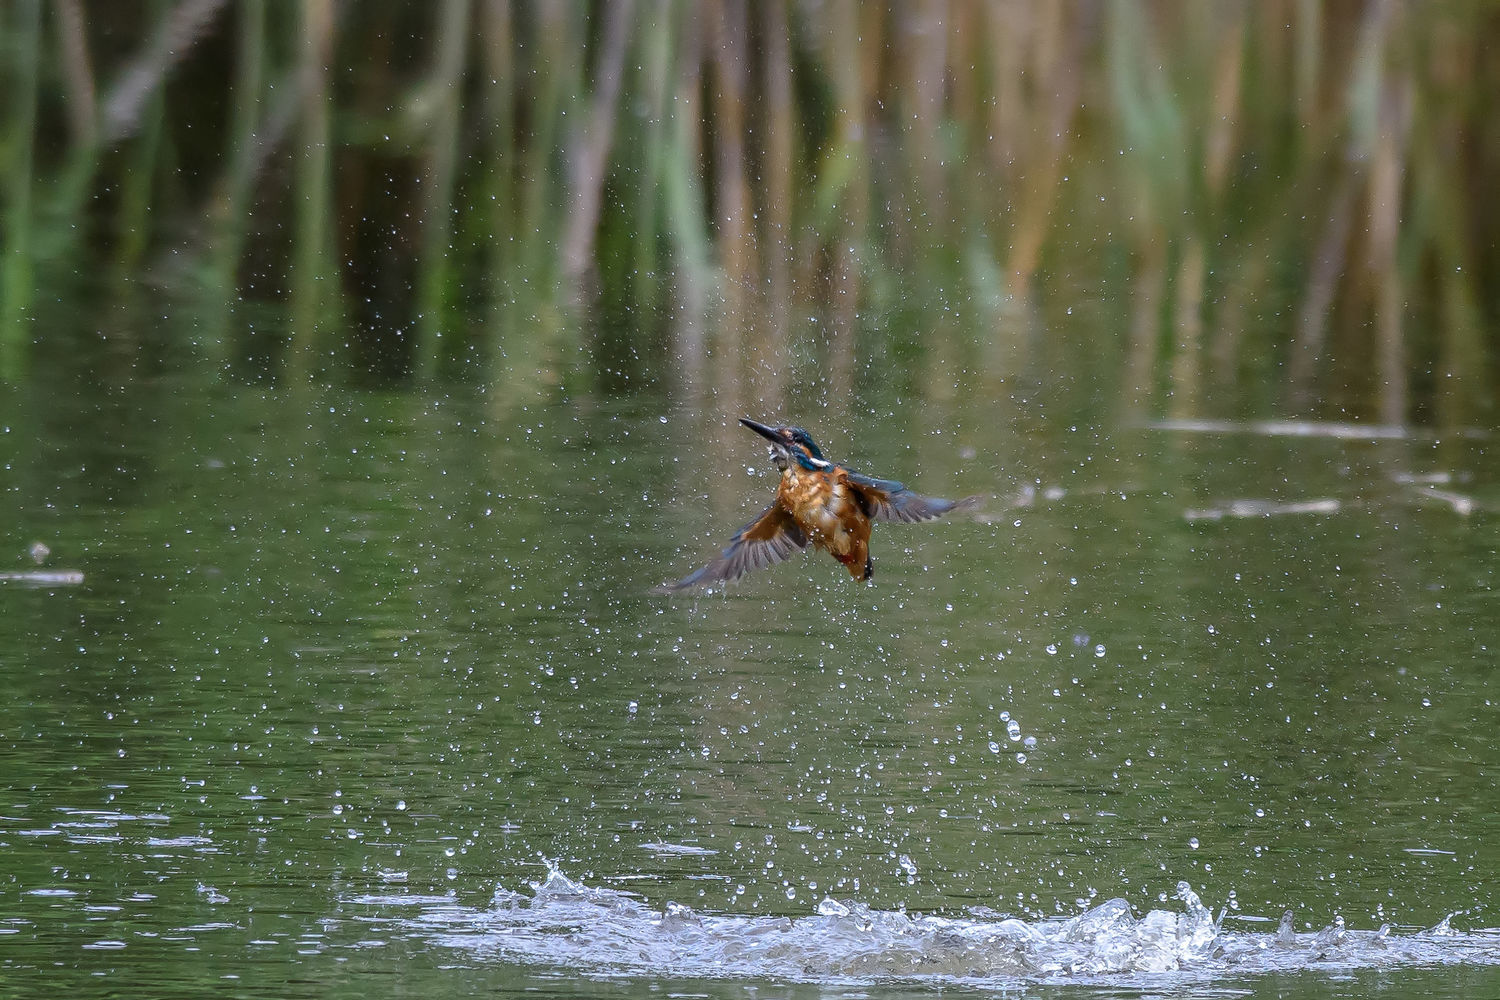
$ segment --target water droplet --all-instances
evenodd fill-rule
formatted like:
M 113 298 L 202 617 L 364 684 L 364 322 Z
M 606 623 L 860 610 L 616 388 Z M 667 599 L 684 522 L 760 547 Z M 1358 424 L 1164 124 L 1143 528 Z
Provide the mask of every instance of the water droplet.
M 841 917 L 848 916 L 850 912 L 847 906 L 842 904 L 830 897 L 825 897 L 823 901 L 817 906 L 817 913 L 822 916 L 826 916 Z

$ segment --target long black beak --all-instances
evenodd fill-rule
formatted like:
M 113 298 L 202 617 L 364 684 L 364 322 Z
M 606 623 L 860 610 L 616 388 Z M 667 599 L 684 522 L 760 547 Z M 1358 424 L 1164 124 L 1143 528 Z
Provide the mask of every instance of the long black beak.
M 773 428 L 745 417 L 740 419 L 741 424 L 758 433 L 780 447 L 786 447 L 786 440 Z

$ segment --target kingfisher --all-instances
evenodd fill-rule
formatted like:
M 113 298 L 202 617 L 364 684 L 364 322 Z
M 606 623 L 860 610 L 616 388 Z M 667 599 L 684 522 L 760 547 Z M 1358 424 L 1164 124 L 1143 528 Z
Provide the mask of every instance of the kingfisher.
M 983 496 L 971 496 L 958 501 L 923 496 L 909 491 L 903 483 L 868 476 L 826 459 L 806 429 L 792 426 L 771 427 L 746 417 L 738 422 L 770 441 L 770 457 L 781 473 L 774 502 L 736 533 L 718 558 L 677 582 L 664 585 L 657 590 L 667 592 L 736 580 L 750 571 L 779 563 L 810 544 L 831 554 L 858 580 L 871 580 L 874 563 L 869 554 L 872 521 L 920 522 L 979 505 Z

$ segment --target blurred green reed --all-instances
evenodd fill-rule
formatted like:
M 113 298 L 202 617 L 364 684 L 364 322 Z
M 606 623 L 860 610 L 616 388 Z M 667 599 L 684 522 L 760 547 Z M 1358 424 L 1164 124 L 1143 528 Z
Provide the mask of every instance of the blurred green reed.
M 19 0 L 0 8 L 4 248 L 0 263 L 0 378 L 22 379 L 48 336 L 38 304 L 83 276 L 114 276 L 87 294 L 110 298 L 146 278 L 201 315 L 167 352 L 292 377 L 464 378 L 531 395 L 576 377 L 579 351 L 603 388 L 648 380 L 731 409 L 785 396 L 791 371 L 833 400 L 895 363 L 908 383 L 934 388 L 942 364 L 972 365 L 994 381 L 1073 368 L 1103 378 L 1123 413 L 1186 417 L 1278 412 L 1457 427 L 1492 421 L 1500 303 L 1500 209 L 1489 188 L 1500 171 L 1500 133 L 1490 117 L 1500 82 L 1500 8 L 1481 2 L 1125 2 L 766 0 L 614 0 L 608 3 L 441 0 L 430 4 L 179 0 L 120 4 Z
M 3 145 L 1 149 L 5 174 L 5 247 L 0 262 L 0 378 L 13 379 L 22 372 L 25 362 L 26 315 L 34 296 L 32 179 L 38 84 L 38 46 L 40 38 L 40 0 L 22 0 L 11 9 L 5 34 L 6 89 L 10 95 Z

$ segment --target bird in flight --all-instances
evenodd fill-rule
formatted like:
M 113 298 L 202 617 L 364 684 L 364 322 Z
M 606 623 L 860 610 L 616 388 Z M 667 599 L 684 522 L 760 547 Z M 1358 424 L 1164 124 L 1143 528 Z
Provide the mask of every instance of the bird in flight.
M 806 430 L 791 426 L 773 427 L 742 417 L 740 423 L 769 440 L 772 461 L 782 471 L 775 499 L 760 515 L 739 530 L 719 557 L 679 581 L 661 586 L 658 591 L 669 592 L 733 581 L 751 571 L 779 563 L 810 544 L 831 554 L 857 579 L 870 580 L 874 565 L 869 553 L 872 521 L 919 522 L 977 506 L 984 498 L 978 495 L 955 501 L 918 495 L 897 481 L 874 478 L 827 460 Z

